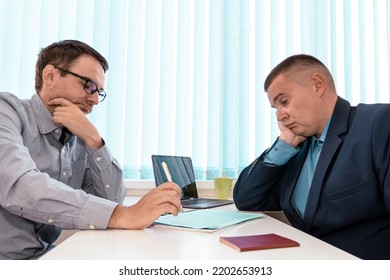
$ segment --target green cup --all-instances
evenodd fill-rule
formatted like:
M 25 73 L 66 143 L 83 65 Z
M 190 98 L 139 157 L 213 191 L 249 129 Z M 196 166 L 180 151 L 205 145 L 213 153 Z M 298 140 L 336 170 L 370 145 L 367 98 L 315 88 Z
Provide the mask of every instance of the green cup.
M 217 177 L 214 179 L 214 183 L 215 195 L 217 199 L 227 199 L 231 197 L 231 193 L 233 182 L 234 179 L 226 177 Z

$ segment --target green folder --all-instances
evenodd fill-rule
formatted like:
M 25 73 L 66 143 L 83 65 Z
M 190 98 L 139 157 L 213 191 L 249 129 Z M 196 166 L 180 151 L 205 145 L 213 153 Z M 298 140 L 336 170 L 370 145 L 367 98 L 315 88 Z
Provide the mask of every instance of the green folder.
M 193 229 L 208 230 L 217 230 L 229 226 L 251 220 L 256 219 L 263 217 L 263 215 L 258 213 L 250 213 L 234 212 L 221 210 L 207 209 L 202 210 L 198 210 L 183 212 L 177 216 L 171 215 L 164 215 L 157 219 L 153 224 Z

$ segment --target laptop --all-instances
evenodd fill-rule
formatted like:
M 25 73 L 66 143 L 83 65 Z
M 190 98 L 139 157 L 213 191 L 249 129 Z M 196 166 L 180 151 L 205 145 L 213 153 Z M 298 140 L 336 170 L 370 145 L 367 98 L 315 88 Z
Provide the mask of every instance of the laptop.
M 199 198 L 198 195 L 192 161 L 190 157 L 178 156 L 152 155 L 152 162 L 156 186 L 168 181 L 172 181 L 182 188 L 182 208 L 199 209 L 203 209 L 232 204 L 233 200 L 228 200 L 208 198 Z

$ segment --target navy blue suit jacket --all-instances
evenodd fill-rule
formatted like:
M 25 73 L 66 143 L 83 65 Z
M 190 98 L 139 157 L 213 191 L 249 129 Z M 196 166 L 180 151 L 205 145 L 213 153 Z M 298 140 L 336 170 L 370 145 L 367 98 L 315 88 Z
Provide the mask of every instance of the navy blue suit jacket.
M 314 175 L 303 219 L 297 214 L 290 201 L 301 169 L 305 159 L 310 142 L 306 141 L 301 144 L 299 153 L 295 156 L 284 166 L 271 166 L 263 163 L 263 154 L 250 165 L 242 171 L 234 189 L 234 201 L 239 210 L 283 210 L 290 223 L 295 227 L 357 256 L 364 259 L 390 259 L 390 104 L 360 104 L 353 108 L 347 101 L 339 97 L 330 124 Z

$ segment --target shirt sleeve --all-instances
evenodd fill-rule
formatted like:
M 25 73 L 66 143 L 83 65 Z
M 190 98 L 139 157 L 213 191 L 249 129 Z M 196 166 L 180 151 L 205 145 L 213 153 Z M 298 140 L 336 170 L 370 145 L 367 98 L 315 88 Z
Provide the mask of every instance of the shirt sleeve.
M 285 164 L 294 156 L 299 152 L 299 147 L 295 148 L 288 144 L 284 141 L 278 138 L 269 150 L 265 153 L 263 161 L 265 163 L 271 165 L 281 166 Z
M 118 183 L 113 193 L 106 192 L 105 196 L 118 199 L 112 201 L 93 195 L 89 194 L 82 190 L 73 188 L 51 177 L 46 173 L 39 171 L 26 146 L 22 136 L 30 127 L 25 124 L 29 119 L 19 104 L 9 104 L 0 100 L 0 117 L 1 121 L 0 130 L 0 180 L 1 184 L 0 199 L 0 204 L 2 208 L 15 215 L 38 223 L 55 224 L 65 229 L 105 229 L 114 210 L 124 193 L 123 184 Z M 105 149 L 94 154 L 95 161 L 99 162 L 99 166 L 91 169 L 102 169 L 102 173 L 107 172 L 107 185 L 115 181 L 122 182 L 118 178 L 121 173 L 117 168 L 113 171 L 113 163 L 101 164 L 96 155 L 105 156 Z M 104 183 L 96 188 L 102 192 L 102 188 L 108 189 Z
M 97 150 L 93 149 L 87 149 L 88 155 L 89 170 L 86 173 L 83 184 L 83 189 L 87 192 L 99 197 L 105 198 L 119 203 L 123 202 L 125 195 L 125 186 L 124 186 L 122 170 L 118 162 L 111 154 L 106 145 L 102 145 L 104 146 Z

